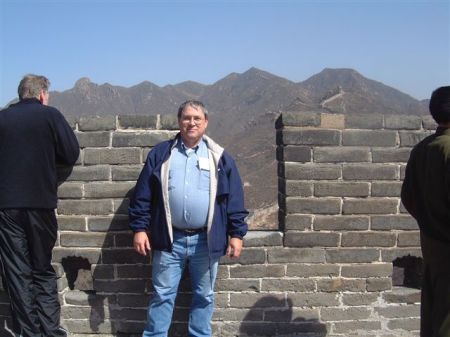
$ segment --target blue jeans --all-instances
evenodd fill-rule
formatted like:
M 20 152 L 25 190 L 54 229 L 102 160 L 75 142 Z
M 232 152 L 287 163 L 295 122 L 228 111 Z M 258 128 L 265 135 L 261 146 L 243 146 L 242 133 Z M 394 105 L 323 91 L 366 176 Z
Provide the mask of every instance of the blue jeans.
M 179 231 L 174 231 L 173 246 L 172 252 L 164 251 L 153 251 L 152 266 L 152 278 L 154 291 L 149 304 L 147 323 L 142 337 L 166 337 L 170 326 L 179 283 L 185 266 L 188 265 L 193 295 L 190 310 L 188 333 L 188 337 L 206 337 L 212 335 L 211 323 L 214 307 L 214 286 L 218 265 L 218 259 L 212 260 L 209 255 L 206 231 L 198 234 L 186 235 Z

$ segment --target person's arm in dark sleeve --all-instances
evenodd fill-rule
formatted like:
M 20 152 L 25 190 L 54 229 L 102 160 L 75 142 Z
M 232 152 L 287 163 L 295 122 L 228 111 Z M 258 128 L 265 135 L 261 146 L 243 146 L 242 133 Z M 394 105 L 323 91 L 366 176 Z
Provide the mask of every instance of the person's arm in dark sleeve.
M 54 128 L 56 147 L 56 160 L 58 164 L 73 166 L 76 162 L 79 156 L 80 151 L 79 144 L 73 130 L 72 129 L 64 117 L 59 111 L 55 109 L 55 123 Z
M 405 177 L 402 185 L 401 194 L 401 200 L 406 209 L 413 217 L 417 219 L 416 203 L 415 198 L 415 194 L 413 190 L 413 165 L 414 159 L 413 160 L 414 152 L 411 152 L 410 158 L 407 164 L 405 172 Z
M 227 207 L 228 229 L 228 235 L 232 238 L 239 238 L 241 239 L 247 234 L 248 226 L 246 222 L 246 218 L 249 214 L 244 205 L 244 195 L 242 183 L 237 167 L 233 159 L 228 155 L 226 155 L 226 162 L 229 185 L 229 191 Z
M 151 241 L 147 231 L 150 227 L 151 213 L 151 204 L 152 192 L 150 186 L 150 178 L 154 166 L 152 164 L 152 151 L 148 157 L 139 177 L 135 187 L 134 194 L 130 201 L 130 205 L 128 211 L 129 215 L 130 227 L 134 233 L 133 242 L 133 246 L 137 253 L 145 256 L 151 249 Z
M 150 177 L 153 171 L 152 158 L 152 153 L 150 153 L 142 170 L 137 181 L 134 191 L 134 193 L 130 201 L 130 205 L 128 209 L 130 225 L 130 228 L 135 232 L 147 231 L 150 226 L 151 200 L 152 196 L 152 192 L 150 188 Z

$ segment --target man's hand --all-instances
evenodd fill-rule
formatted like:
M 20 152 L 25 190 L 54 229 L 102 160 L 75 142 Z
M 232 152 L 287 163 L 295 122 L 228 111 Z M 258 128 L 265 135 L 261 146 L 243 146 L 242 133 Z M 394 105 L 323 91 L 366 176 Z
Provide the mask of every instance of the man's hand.
M 136 251 L 140 254 L 145 256 L 147 255 L 147 251 L 150 251 L 151 247 L 150 241 L 148 236 L 146 232 L 142 231 L 143 232 L 136 232 L 134 235 L 133 242 L 133 246 Z
M 232 259 L 237 259 L 240 255 L 242 250 L 243 244 L 243 240 L 239 238 L 231 238 L 227 249 L 226 255 Z

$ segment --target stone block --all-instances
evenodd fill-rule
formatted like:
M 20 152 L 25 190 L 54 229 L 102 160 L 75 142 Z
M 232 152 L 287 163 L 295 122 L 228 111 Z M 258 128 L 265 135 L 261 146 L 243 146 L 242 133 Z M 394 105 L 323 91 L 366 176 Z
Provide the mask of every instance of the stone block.
M 272 308 L 276 307 L 285 308 L 286 306 L 286 302 L 284 294 L 277 294 L 255 293 L 230 293 L 230 306 L 236 308 Z
M 324 321 L 351 321 L 365 319 L 369 319 L 371 312 L 370 308 L 362 307 L 357 308 L 324 308 L 320 310 L 321 319 Z
M 149 299 L 148 296 L 144 296 L 141 294 L 118 294 L 117 297 L 117 304 L 121 307 L 134 307 L 147 308 L 149 303 Z
M 314 292 L 310 293 L 305 292 L 303 293 L 289 293 L 287 299 L 292 301 L 292 305 L 296 307 L 331 307 L 339 305 L 339 295 L 335 293 L 318 292 Z
M 145 290 L 145 282 L 142 282 L 142 280 L 94 280 L 94 286 L 97 292 L 108 293 L 143 293 Z
M 340 237 L 340 233 L 333 233 L 311 232 L 300 232 L 288 231 L 285 235 L 284 243 L 285 247 L 299 247 L 303 248 L 310 247 L 336 247 L 339 245 Z
M 410 147 L 397 148 L 393 147 L 394 148 L 372 148 L 372 163 L 390 163 L 395 162 L 404 163 L 408 161 L 410 155 L 411 149 Z
M 368 199 L 345 199 L 343 205 L 343 215 L 358 214 L 393 214 L 397 213 L 398 206 L 399 202 L 397 199 L 372 198 Z
M 365 289 L 369 292 L 378 292 L 382 291 L 391 290 L 392 288 L 392 278 L 390 277 L 382 278 L 376 277 L 378 278 L 368 278 L 366 281 L 367 285 L 367 289 Z
M 268 322 L 295 322 L 295 321 L 299 322 L 303 321 L 304 322 L 310 320 L 319 321 L 319 313 L 318 309 L 302 309 L 290 308 L 288 309 L 278 309 L 272 310 L 268 309 L 264 310 L 264 320 Z
M 136 182 L 142 169 L 142 165 L 128 165 L 126 166 L 112 166 L 111 168 L 112 180 L 115 181 L 131 181 Z
M 288 230 L 311 230 L 312 224 L 312 220 L 313 216 L 311 215 L 293 214 L 289 214 L 286 216 L 285 223 L 285 229 Z
M 418 231 L 411 231 L 413 232 L 401 233 L 403 232 L 398 233 L 398 237 L 397 244 L 398 247 L 420 247 L 420 232 Z
M 125 247 L 133 247 L 133 237 L 134 235 L 132 231 L 131 230 L 127 232 L 114 233 L 114 238 L 115 246 L 118 247 L 124 248 Z
M 307 248 L 274 248 L 272 249 L 268 249 L 268 261 L 270 264 L 279 263 L 325 263 L 325 250 L 321 249 Z
M 257 279 L 217 279 L 215 286 L 215 291 L 222 291 L 243 292 L 260 292 L 260 281 Z
M 329 147 L 325 146 L 323 147 L 313 147 L 313 154 L 314 162 L 321 163 L 330 163 L 353 162 L 370 162 L 370 152 L 368 147 Z
M 417 230 L 418 228 L 417 221 L 416 223 L 415 219 L 408 215 L 377 215 L 371 217 L 371 229 L 374 230 Z
M 345 306 L 365 306 L 372 305 L 376 302 L 378 301 L 378 296 L 380 295 L 373 293 L 344 293 L 342 296 L 342 301 Z
M 123 199 L 114 199 L 113 202 L 113 209 L 115 214 L 118 215 L 128 215 L 128 210 L 130 202 L 130 200 L 129 198 L 125 198 Z
M 422 119 L 420 116 L 406 115 L 386 115 L 384 116 L 385 120 L 385 128 L 388 129 L 393 129 L 398 130 L 396 129 L 415 130 L 420 129 L 422 125 Z
M 173 114 L 174 115 L 170 114 L 171 115 L 161 115 L 160 118 L 160 129 L 167 130 L 179 130 L 179 127 L 177 115 Z
M 245 247 L 251 247 L 272 246 L 282 246 L 283 235 L 281 232 L 253 231 L 249 231 L 245 237 L 244 242 Z
M 147 132 L 114 132 L 112 136 L 112 147 L 152 147 L 161 142 L 171 139 L 175 135 L 171 132 L 161 131 L 151 131 Z
M 346 231 L 363 230 L 369 230 L 369 216 L 324 216 L 318 215 L 314 217 L 313 224 L 313 229 L 316 230 Z
M 222 257 L 220 261 L 221 264 L 234 264 L 238 263 L 244 265 L 258 264 L 262 264 L 266 262 L 266 254 L 264 250 L 265 249 L 249 248 L 243 250 L 239 258 L 237 259 L 231 259 L 227 257 Z
M 367 263 L 379 261 L 380 252 L 376 249 L 370 248 L 354 248 L 356 249 L 348 248 L 343 248 L 339 249 L 326 249 L 326 263 Z
M 428 131 L 399 131 L 400 142 L 400 146 L 403 147 L 413 147 L 419 143 L 421 141 L 433 133 L 434 132 Z
M 112 213 L 112 204 L 111 200 L 60 200 L 58 204 L 58 214 L 65 215 L 101 215 L 108 214 Z
M 365 291 L 366 287 L 366 283 L 365 279 L 355 279 L 333 278 L 328 279 L 321 279 L 317 280 L 317 291 L 324 292 L 361 292 Z
M 411 304 L 416 303 L 420 303 L 421 299 L 421 290 L 403 287 L 394 287 L 391 292 L 386 292 L 382 294 L 383 300 L 388 303 Z
M 81 233 L 60 232 L 60 243 L 62 247 L 109 247 L 113 246 L 113 235 L 107 235 L 103 233 Z
M 93 264 L 92 266 L 91 264 L 91 270 L 92 278 L 95 279 L 114 279 L 114 266 L 110 265 Z M 134 265 L 135 269 L 139 267 Z
M 134 249 L 130 248 L 115 248 L 111 249 L 102 249 L 102 263 L 105 264 L 149 264 L 150 259 L 149 255 L 143 256 L 137 253 Z
M 72 257 L 79 257 L 87 259 L 90 264 L 97 264 L 100 259 L 101 253 L 101 249 L 87 248 L 63 248 L 57 247 L 53 249 L 53 254 L 52 261 L 54 262 L 61 263 L 63 258 Z
M 307 146 L 297 146 L 290 145 L 286 146 L 277 146 L 277 160 L 284 162 L 300 162 L 302 163 L 311 162 L 312 158 L 312 154 L 311 147 Z
M 286 202 L 286 211 L 289 213 L 294 213 L 317 214 L 339 214 L 341 210 L 341 198 L 311 198 L 291 197 L 287 197 Z
M 257 310 L 247 308 L 243 309 L 229 308 L 224 309 L 222 308 L 218 308 L 214 310 L 213 321 L 220 321 L 224 322 L 228 321 L 232 321 L 236 322 L 237 321 L 241 322 L 245 320 L 246 321 L 263 321 L 263 317 L 264 309 L 255 309 Z
M 291 127 L 314 126 L 319 126 L 321 122 L 321 117 L 320 113 L 316 112 L 283 112 L 281 116 L 282 125 L 286 127 L 287 126 Z
M 123 198 L 131 195 L 135 186 L 135 182 L 94 182 L 90 183 L 86 183 L 84 187 L 85 198 Z
M 345 127 L 349 129 L 379 129 L 383 128 L 383 119 L 384 119 L 382 114 L 349 114 L 345 116 Z
M 372 183 L 371 192 L 371 196 L 378 197 L 400 197 L 402 182 L 392 181 L 388 181 L 390 182 L 374 182 Z
M 371 263 L 367 264 L 352 265 L 342 266 L 341 273 L 341 277 L 359 278 L 378 277 L 391 277 L 393 268 L 391 263 Z
M 114 165 L 119 164 L 123 164 L 127 165 L 132 164 L 137 164 L 141 163 L 141 152 L 139 148 L 115 148 L 111 149 L 91 148 L 86 148 L 84 154 L 84 164 L 87 165 L 110 164 Z
M 95 147 L 106 147 L 110 146 L 110 132 L 100 131 L 102 132 L 76 132 L 76 137 L 77 137 L 80 148 Z
M 325 197 L 329 196 L 342 197 L 367 197 L 369 194 L 369 189 L 370 185 L 366 182 L 318 182 L 314 184 L 314 195 L 317 197 Z
M 229 270 L 230 274 L 230 278 L 236 279 L 239 278 L 281 278 L 285 276 L 285 266 L 280 264 L 278 265 L 270 265 L 263 264 L 259 265 L 250 265 L 240 266 L 242 265 L 231 266 Z
M 78 124 L 79 131 L 107 131 L 116 129 L 116 116 L 105 116 L 101 117 L 97 116 L 95 117 L 81 117 Z
M 291 277 L 334 277 L 339 275 L 339 271 L 340 267 L 334 264 L 314 264 L 294 263 L 290 263 L 286 265 L 287 269 L 286 272 L 286 276 Z
M 413 248 L 414 247 L 409 247 L 407 248 L 401 248 L 383 249 L 381 252 L 381 261 L 386 262 L 391 262 L 398 258 L 404 257 L 407 256 L 422 257 L 421 247 Z
M 401 319 L 392 319 L 387 322 L 387 326 L 388 328 L 393 330 L 398 329 L 410 331 L 416 331 L 420 330 L 420 319 L 418 318 L 405 318 Z
M 366 232 L 348 232 L 342 234 L 342 241 L 341 243 L 343 247 L 394 247 L 396 243 L 396 233 Z
M 286 163 L 285 164 L 285 178 L 289 180 L 333 180 L 341 178 L 342 172 L 341 165 L 329 164 L 319 164 L 321 165 L 312 164 Z
M 156 129 L 158 119 L 156 115 L 119 115 L 118 117 L 119 127 L 123 129 Z
M 106 231 L 116 231 L 129 230 L 129 221 L 128 216 L 124 215 L 117 215 L 113 216 L 109 216 L 89 217 L 87 219 L 89 231 L 93 231 L 103 232 Z
M 228 324 L 226 326 L 226 330 L 222 329 L 220 337 L 243 336 L 248 336 L 271 337 L 275 336 L 280 337 L 303 336 L 313 337 L 322 336 L 326 333 L 327 327 L 325 324 L 314 321 L 297 321 L 293 322 L 279 322 L 275 324 L 271 322 L 243 322 L 239 327 L 238 331 L 236 331 L 236 323 L 232 321 L 232 325 Z
M 74 182 L 65 182 L 58 186 L 58 198 L 61 199 L 71 199 L 80 198 L 84 195 L 82 189 L 83 185 L 82 183 Z
M 351 320 L 349 321 L 336 322 L 334 325 L 334 332 L 344 334 L 345 337 L 349 333 L 359 333 L 354 336 L 362 336 L 367 335 L 367 332 L 370 331 L 381 330 L 381 320 L 374 321 L 364 320 Z
M 375 164 L 343 164 L 343 179 L 348 180 L 399 180 L 399 165 Z
M 150 279 L 152 275 L 152 271 L 151 267 L 147 264 L 143 264 L 135 265 L 123 264 L 125 265 L 116 265 L 115 267 L 117 270 L 117 278 L 120 279 Z
M 285 128 L 282 133 L 283 141 L 283 145 L 316 145 L 314 146 L 323 145 L 339 145 L 341 141 L 341 132 L 336 130 L 314 129 Z
M 290 180 L 286 180 L 285 182 L 286 192 L 285 190 L 286 196 L 294 196 L 309 197 L 313 196 L 313 183 L 311 182 L 302 181 Z
M 344 129 L 345 127 L 345 115 L 343 114 L 338 114 L 322 113 L 321 116 L 321 122 L 320 126 L 321 128 L 330 129 Z
M 104 165 L 96 165 L 94 166 L 75 166 L 71 174 L 67 179 L 69 181 L 105 181 L 110 180 L 110 174 L 111 170 L 110 166 Z
M 412 304 L 408 305 L 396 306 L 380 307 L 376 307 L 374 308 L 375 312 L 379 314 L 381 317 L 390 318 L 406 318 L 419 317 L 420 315 L 420 305 L 416 304 Z
M 314 280 L 301 278 L 283 279 L 273 279 L 263 278 L 262 281 L 261 291 L 265 291 L 272 292 L 276 291 L 291 292 L 311 292 L 316 290 L 316 286 Z
M 377 130 L 343 130 L 342 133 L 342 146 L 357 146 L 388 147 L 392 147 L 397 145 L 397 131 Z
M 58 226 L 59 230 L 64 231 L 62 230 L 73 231 L 86 231 L 87 229 L 85 217 L 75 216 L 66 216 L 58 215 L 57 218 Z

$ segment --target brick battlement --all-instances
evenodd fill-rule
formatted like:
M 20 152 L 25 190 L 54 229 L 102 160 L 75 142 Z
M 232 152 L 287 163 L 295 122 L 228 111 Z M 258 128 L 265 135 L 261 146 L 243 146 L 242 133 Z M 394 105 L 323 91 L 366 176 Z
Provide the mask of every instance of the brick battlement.
M 237 262 L 222 258 L 216 286 L 216 310 L 213 323 L 214 336 L 306 336 L 310 337 L 379 336 L 418 336 L 419 324 L 420 290 L 402 285 L 415 280 L 408 273 L 419 269 L 421 255 L 418 226 L 401 205 L 399 195 L 406 162 L 412 146 L 434 131 L 436 126 L 430 117 L 379 115 L 345 115 L 308 112 L 288 112 L 281 115 L 276 123 L 280 218 L 277 231 L 251 231 L 245 241 L 245 250 Z M 81 149 L 80 158 L 71 172 L 62 170 L 57 213 L 60 229 L 52 261 L 57 271 L 63 323 L 74 336 L 138 336 L 144 326 L 149 295 L 151 291 L 151 260 L 135 253 L 132 247 L 132 233 L 128 228 L 127 209 L 130 195 L 146 157 L 152 146 L 173 136 L 178 130 L 176 116 L 157 116 L 84 117 L 70 122 L 77 134 Z M 186 336 L 186 323 L 190 297 L 188 278 L 180 285 L 171 336 Z M 0 322 L 9 320 L 8 297 L 0 290 Z

